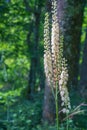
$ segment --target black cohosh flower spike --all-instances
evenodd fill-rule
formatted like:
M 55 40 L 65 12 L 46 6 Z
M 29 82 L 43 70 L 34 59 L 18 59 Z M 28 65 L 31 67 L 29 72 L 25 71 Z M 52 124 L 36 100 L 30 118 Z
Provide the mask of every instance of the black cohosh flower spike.
M 61 102 L 62 100 L 61 106 L 63 107 L 63 111 L 61 112 L 65 113 L 69 113 L 69 112 L 71 108 L 69 95 L 67 87 L 68 77 L 67 61 L 66 60 L 63 55 L 63 37 L 61 33 L 58 20 L 57 7 L 57 1 L 55 0 L 53 0 L 52 5 L 52 23 L 51 34 L 50 31 L 49 14 L 47 12 L 45 16 L 44 31 L 44 67 L 46 78 L 48 79 L 49 83 L 52 88 L 56 89 L 56 87 L 57 87 L 61 97 Z

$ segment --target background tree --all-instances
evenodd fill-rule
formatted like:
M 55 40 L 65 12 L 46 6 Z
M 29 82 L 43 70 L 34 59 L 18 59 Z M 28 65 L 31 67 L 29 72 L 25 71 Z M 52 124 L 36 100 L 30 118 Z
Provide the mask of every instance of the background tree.
M 64 53 L 68 61 L 69 67 L 69 72 L 70 78 L 69 82 L 70 82 L 69 86 L 71 86 L 75 87 L 76 90 L 78 84 L 78 80 L 79 68 L 79 64 L 80 48 L 80 41 L 82 25 L 83 19 L 84 7 L 86 3 L 86 1 L 83 2 L 82 0 L 78 1 L 79 0 L 75 1 L 74 0 L 72 1 L 68 1 L 67 4 L 65 12 L 65 24 L 64 26 L 65 32 L 64 36 L 65 34 L 65 48 L 64 46 L 65 53 Z
M 30 64 L 31 62 L 30 67 L 29 76 L 28 91 L 28 95 L 30 92 L 30 95 L 34 95 L 33 94 L 35 90 L 35 85 L 37 88 L 40 87 L 42 89 L 44 85 L 44 76 L 42 63 L 43 49 L 41 46 L 42 43 L 41 42 L 42 33 L 40 33 L 41 28 L 39 27 L 42 26 L 41 20 L 43 16 L 44 15 L 40 13 L 43 11 L 44 1 L 42 1 L 38 0 L 33 2 L 33 6 L 29 6 L 32 4 L 32 1 L 29 1 L 29 2 L 26 0 L 24 0 L 24 3 L 26 7 L 26 11 L 32 16 L 32 19 L 29 27 L 29 31 L 27 37 L 27 43 L 29 47 L 30 57 Z
M 86 98 L 87 100 L 86 96 L 87 98 L 87 90 L 86 92 L 87 88 L 87 78 L 86 73 L 87 75 L 86 70 L 87 72 L 86 66 L 87 68 L 87 62 L 86 57 L 87 59 L 87 53 L 86 55 L 87 51 L 87 28 L 86 30 L 86 34 L 84 46 L 83 54 L 82 63 L 80 67 L 80 76 L 79 87 L 81 87 L 77 90 L 80 92 L 80 96 L 81 95 L 83 99 L 82 100 L 87 102 Z

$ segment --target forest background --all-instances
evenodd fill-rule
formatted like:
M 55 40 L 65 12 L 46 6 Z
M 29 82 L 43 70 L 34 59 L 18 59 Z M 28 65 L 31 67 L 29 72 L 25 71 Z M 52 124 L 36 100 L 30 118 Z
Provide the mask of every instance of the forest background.
M 48 85 L 47 86 L 45 81 L 44 66 L 44 24 L 45 14 L 47 11 L 51 14 L 51 0 L 44 1 L 46 0 L 1 0 L 0 3 L 0 130 L 6 130 L 4 129 L 11 130 L 45 130 L 43 129 L 52 130 L 56 130 L 55 125 L 55 106 L 50 89 L 47 89 Z M 64 56 L 66 57 L 68 65 L 69 78 L 68 83 L 68 87 L 72 109 L 73 110 L 77 109 L 79 111 L 81 110 L 82 112 L 71 117 L 68 122 L 70 126 L 70 130 L 87 130 L 87 87 L 87 1 L 80 0 L 74 1 L 76 0 L 58 0 L 58 11 L 60 26 L 63 31 L 64 39 Z M 61 116 L 60 120 L 61 124 L 61 130 L 65 130 L 64 127 L 63 117 Z M 45 95 L 48 98 L 45 102 Z

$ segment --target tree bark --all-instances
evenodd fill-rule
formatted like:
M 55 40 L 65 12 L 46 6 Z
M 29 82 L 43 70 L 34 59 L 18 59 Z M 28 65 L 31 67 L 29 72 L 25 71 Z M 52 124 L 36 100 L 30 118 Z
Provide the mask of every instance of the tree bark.
M 47 80 L 46 78 L 45 85 L 45 89 L 44 100 L 43 113 L 43 121 L 45 121 L 49 123 L 53 123 L 55 118 L 55 103 L 53 95 L 48 81 Z
M 31 59 L 31 63 L 29 77 L 29 86 L 30 90 L 29 90 L 32 96 L 33 92 L 34 93 L 36 81 L 37 72 L 38 62 L 38 50 L 39 36 L 39 31 L 40 17 L 40 13 L 35 13 L 34 15 L 35 21 L 33 30 L 34 38 L 34 42 L 32 50 Z
M 87 28 L 86 30 L 86 36 L 84 45 L 83 56 L 82 63 L 80 67 L 80 78 L 79 87 L 79 91 L 83 101 L 86 101 L 87 104 Z
M 71 88 L 70 86 L 74 86 L 76 90 L 78 84 L 78 80 L 79 68 L 79 64 L 80 48 L 80 43 L 81 31 L 83 18 L 84 6 L 85 0 L 84 2 L 81 0 L 76 0 L 78 1 L 72 0 L 74 1 L 69 1 L 66 9 L 65 19 L 66 17 L 64 25 L 65 32 L 64 36 L 65 34 L 64 43 L 65 41 L 64 46 L 64 56 L 65 54 L 67 61 L 68 59 L 68 63 L 69 77 L 69 84 L 70 90 Z
M 38 43 L 40 43 L 39 39 L 40 41 L 40 36 L 41 36 L 39 32 L 40 32 L 40 25 L 41 13 L 42 13 L 41 11 L 43 7 L 44 2 L 42 1 L 35 1 L 35 6 L 36 7 L 32 8 L 29 6 L 29 2 L 26 0 L 24 0 L 24 3 L 26 7 L 26 11 L 30 13 L 32 16 L 33 14 L 33 18 L 30 24 L 29 28 L 29 32 L 27 36 L 27 42 L 29 47 L 30 57 L 30 63 L 29 78 L 27 90 L 27 94 L 29 97 L 33 97 L 33 95 L 38 86 L 40 86 L 41 90 L 42 88 L 42 87 L 44 84 L 44 74 L 42 70 L 42 64 L 40 60 L 41 60 L 42 56 L 42 53 L 41 55 L 39 54 L 43 52 L 39 52 L 41 51 L 40 48 L 40 44 Z M 37 78 L 39 82 L 38 84 L 37 82 Z M 31 38 L 32 37 L 34 38 Z

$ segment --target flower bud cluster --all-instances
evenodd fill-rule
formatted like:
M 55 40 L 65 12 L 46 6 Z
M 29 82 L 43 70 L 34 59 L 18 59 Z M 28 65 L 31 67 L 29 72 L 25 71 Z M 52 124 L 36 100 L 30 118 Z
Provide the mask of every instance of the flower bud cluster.
M 62 102 L 61 105 L 63 107 L 63 111 L 62 109 L 63 113 L 69 113 L 69 112 L 71 108 L 69 95 L 67 87 L 68 76 L 68 72 L 66 64 L 65 58 L 63 58 L 62 69 L 59 82 L 59 89 Z
M 51 81 L 52 77 L 52 65 L 51 52 L 50 39 L 50 30 L 49 25 L 50 27 L 49 22 L 49 15 L 47 12 L 45 15 L 44 31 L 44 68 L 46 77 L 49 83 L 51 83 L 52 79 Z
M 59 39 L 60 41 L 59 36 L 59 25 L 57 15 L 57 1 L 56 0 L 52 2 L 52 22 L 51 37 L 51 46 L 52 50 L 51 48 L 52 52 L 52 62 L 53 66 L 52 64 L 53 68 L 53 80 L 54 86 L 52 87 L 56 88 L 56 82 L 58 81 L 59 69 L 58 65 L 59 53 Z

